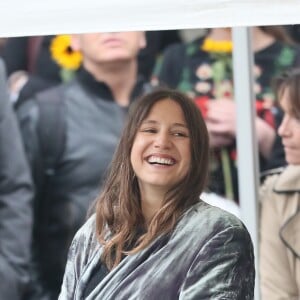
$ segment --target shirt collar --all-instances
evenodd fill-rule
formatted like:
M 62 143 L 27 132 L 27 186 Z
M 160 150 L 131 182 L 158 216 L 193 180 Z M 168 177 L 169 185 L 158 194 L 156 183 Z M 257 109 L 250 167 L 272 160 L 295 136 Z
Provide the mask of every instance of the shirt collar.
M 285 192 L 291 192 L 300 191 L 300 165 L 288 165 L 285 169 L 279 176 L 274 186 L 274 192 L 280 193 Z
M 112 92 L 110 88 L 105 82 L 101 81 L 97 81 L 91 73 L 87 71 L 84 67 L 81 67 L 78 71 L 76 76 L 78 81 L 82 85 L 85 90 L 94 95 L 100 96 L 103 99 L 107 101 L 115 101 Z M 138 74 L 136 83 L 132 91 L 130 99 L 131 101 L 135 99 L 143 93 L 143 90 L 145 83 L 143 76 L 139 75 Z

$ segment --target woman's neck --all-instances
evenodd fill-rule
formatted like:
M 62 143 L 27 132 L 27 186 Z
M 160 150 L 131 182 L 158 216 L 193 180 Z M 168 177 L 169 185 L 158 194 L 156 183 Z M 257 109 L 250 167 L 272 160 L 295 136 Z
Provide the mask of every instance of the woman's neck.
M 142 212 L 146 222 L 146 224 L 149 224 L 154 216 L 162 206 L 166 193 L 165 189 L 163 190 L 159 188 L 155 189 L 151 188 L 152 189 L 142 188 L 140 186 L 141 200 L 141 204 Z
M 232 38 L 231 33 L 231 29 L 229 28 L 214 28 L 210 30 L 207 36 L 209 38 L 216 41 L 230 41 Z
M 275 42 L 275 38 L 269 34 L 268 34 L 262 30 L 258 27 L 253 27 L 252 30 L 253 51 L 256 52 L 264 49 L 271 45 L 271 44 Z M 231 40 L 232 38 L 232 33 L 230 28 L 214 28 L 208 33 L 207 37 L 217 41 L 217 40 L 221 41 L 222 40 Z
M 275 42 L 275 38 L 269 34 L 265 32 L 259 28 L 258 27 L 254 27 L 252 30 L 253 42 L 253 48 L 254 52 L 256 52 L 262 50 L 266 48 Z

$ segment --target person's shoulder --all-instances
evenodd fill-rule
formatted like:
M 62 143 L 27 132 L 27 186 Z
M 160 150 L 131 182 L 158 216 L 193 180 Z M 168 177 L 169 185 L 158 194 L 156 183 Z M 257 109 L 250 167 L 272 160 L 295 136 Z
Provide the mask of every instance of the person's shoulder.
M 185 45 L 183 42 L 179 42 L 169 45 L 163 52 L 162 59 L 163 61 L 174 60 L 181 58 L 182 60 L 182 56 L 185 51 Z
M 181 224 L 177 228 L 177 237 L 179 241 L 186 240 L 195 241 L 195 248 L 200 249 L 204 249 L 204 246 L 210 243 L 237 243 L 246 247 L 251 247 L 252 244 L 250 235 L 244 223 L 238 218 L 232 214 L 220 208 L 216 207 L 204 202 L 200 201 L 189 210 L 181 220 Z
M 88 218 L 88 219 L 81 227 L 77 232 L 75 235 L 74 239 L 81 243 L 87 241 L 85 240 L 89 240 L 95 234 L 96 222 L 96 216 L 94 213 L 93 215 Z
M 299 62 L 300 51 L 300 47 L 298 44 L 292 43 L 288 43 L 281 41 L 276 41 L 273 48 L 274 50 L 275 55 L 277 55 L 277 59 L 280 65 L 284 67 L 289 67 L 297 65 Z
M 62 97 L 62 93 L 66 90 L 67 90 L 70 84 L 69 82 L 67 83 L 61 83 L 53 86 L 41 91 L 37 92 L 33 98 L 45 101 L 50 100 L 54 97 Z
M 37 101 L 51 101 L 54 97 L 58 97 L 60 92 L 63 88 L 63 84 L 59 84 L 37 92 L 35 93 L 30 97 L 21 100 L 15 103 L 15 108 L 17 111 L 21 111 L 30 109 L 38 105 Z
M 260 180 L 261 184 L 259 190 L 260 201 L 261 200 L 263 200 L 269 197 L 265 195 L 273 192 L 273 189 L 278 178 L 284 171 L 287 168 L 285 167 L 279 167 L 277 168 L 272 169 L 262 172 L 260 175 Z
M 98 244 L 98 242 L 96 236 L 96 216 L 94 213 L 82 226 L 76 233 L 70 247 L 71 251 L 70 250 L 70 255 L 75 254 L 75 255 L 79 253 L 80 251 L 80 255 L 86 257 L 90 256 L 90 253 L 93 253 L 96 248 Z
M 269 182 L 270 178 L 274 178 L 272 180 L 280 175 L 286 168 L 286 166 L 280 166 L 282 167 L 278 167 L 264 171 L 260 173 L 260 182 L 263 183 L 267 180 L 268 180 Z
M 237 217 L 229 212 L 200 200 L 200 201 L 191 208 L 187 213 L 184 218 L 186 219 L 186 226 L 194 231 L 203 231 L 203 227 L 207 232 L 212 231 L 220 231 L 225 230 L 229 228 L 239 228 L 243 230 L 245 229 L 245 227 L 241 220 Z
M 75 282 L 82 274 L 85 268 L 89 262 L 98 252 L 100 248 L 100 242 L 97 243 L 95 225 L 95 213 L 87 220 L 83 226 L 79 229 L 75 235 L 69 248 L 67 260 L 66 265 L 66 271 L 65 276 L 71 276 L 69 279 L 70 282 Z
M 201 50 L 201 46 L 203 43 L 204 38 L 202 37 L 200 37 L 193 40 L 187 42 L 183 42 L 175 43 L 167 47 L 165 51 L 165 56 L 169 55 L 176 56 L 176 54 L 181 56 L 180 58 L 182 59 L 182 55 L 184 54 L 188 55 L 192 55 L 199 52 L 198 50 Z
M 279 175 L 276 181 L 274 188 L 274 192 L 277 193 L 288 193 L 299 192 L 300 190 L 300 165 L 288 165 Z
M 33 96 L 22 101 L 16 103 L 14 107 L 19 121 L 20 123 L 27 122 L 33 123 L 37 124 L 40 116 L 40 105 L 46 106 L 48 102 L 51 104 L 59 101 L 52 101 L 60 98 L 60 90 L 63 88 L 59 85 L 60 86 L 55 86 L 45 90 L 38 92 Z
M 205 202 L 201 200 L 202 201 L 198 203 L 195 208 L 198 210 L 198 214 L 200 218 L 201 214 L 206 214 L 210 215 L 215 216 L 216 219 L 221 219 L 225 218 L 234 225 L 236 224 L 240 224 L 240 219 L 231 213 L 223 209 Z

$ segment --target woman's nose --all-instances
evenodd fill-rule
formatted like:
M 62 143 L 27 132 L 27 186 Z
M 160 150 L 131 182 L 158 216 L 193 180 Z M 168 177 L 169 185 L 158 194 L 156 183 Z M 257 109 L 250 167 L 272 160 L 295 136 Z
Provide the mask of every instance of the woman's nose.
M 169 134 L 165 132 L 161 132 L 157 134 L 155 140 L 155 147 L 166 148 L 170 147 L 170 145 L 171 143 Z
M 289 116 L 285 115 L 279 127 L 278 128 L 278 134 L 281 136 L 285 136 L 290 134 L 291 130 L 291 118 Z

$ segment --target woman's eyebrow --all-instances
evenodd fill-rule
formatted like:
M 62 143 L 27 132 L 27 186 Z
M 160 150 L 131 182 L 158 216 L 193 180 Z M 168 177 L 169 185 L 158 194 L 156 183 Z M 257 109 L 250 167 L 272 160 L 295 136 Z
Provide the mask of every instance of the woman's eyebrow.
M 177 126 L 185 128 L 188 128 L 186 124 L 180 123 L 174 123 L 173 126 Z
M 145 120 L 141 123 L 144 124 L 157 124 L 158 122 L 154 120 Z
M 158 121 L 153 120 L 149 119 L 150 120 L 145 120 L 141 123 L 144 124 L 158 124 Z M 186 124 L 182 123 L 180 123 L 176 122 L 171 125 L 174 127 L 178 126 L 179 127 L 188 128 Z

